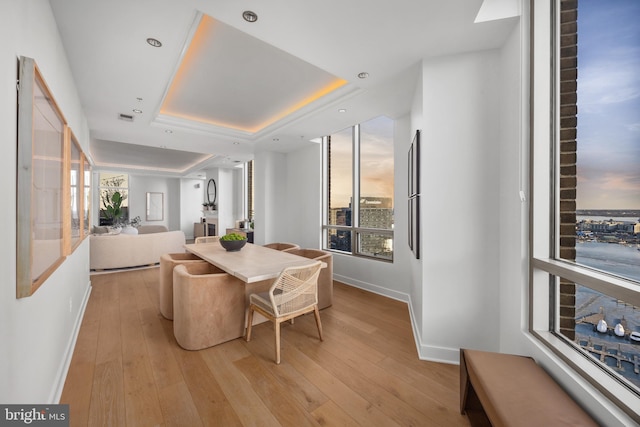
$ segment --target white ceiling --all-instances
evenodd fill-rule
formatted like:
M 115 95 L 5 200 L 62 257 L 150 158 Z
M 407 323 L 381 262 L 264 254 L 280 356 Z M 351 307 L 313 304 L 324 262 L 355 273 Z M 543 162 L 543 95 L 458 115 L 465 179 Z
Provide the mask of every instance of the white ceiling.
M 91 156 L 98 168 L 115 169 L 117 164 L 126 169 L 180 176 L 192 175 L 202 168 L 233 165 L 252 158 L 255 150 L 291 151 L 310 144 L 310 140 L 382 114 L 396 118 L 409 112 L 420 62 L 424 58 L 500 47 L 515 24 L 517 0 L 326 0 L 319 2 L 288 0 L 232 0 L 50 0 L 91 131 Z M 298 104 L 337 79 L 345 83 L 336 90 L 300 108 L 285 112 L 289 106 Z M 258 20 L 251 24 L 241 18 L 244 10 L 257 12 Z M 206 35 L 195 37 L 202 18 L 210 24 Z M 146 41 L 150 36 L 162 42 L 162 48 L 151 47 Z M 133 115 L 133 121 L 120 120 L 119 114 Z M 356 77 L 362 71 L 370 73 L 366 80 Z

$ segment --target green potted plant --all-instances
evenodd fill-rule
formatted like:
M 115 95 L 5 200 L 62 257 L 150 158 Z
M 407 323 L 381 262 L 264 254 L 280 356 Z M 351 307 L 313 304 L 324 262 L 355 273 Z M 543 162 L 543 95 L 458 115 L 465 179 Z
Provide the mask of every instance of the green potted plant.
M 107 192 L 103 193 L 102 200 L 104 206 L 104 210 L 105 216 L 113 225 L 117 225 L 121 218 L 123 214 L 122 203 L 124 200 L 120 192 L 116 191 L 111 195 Z

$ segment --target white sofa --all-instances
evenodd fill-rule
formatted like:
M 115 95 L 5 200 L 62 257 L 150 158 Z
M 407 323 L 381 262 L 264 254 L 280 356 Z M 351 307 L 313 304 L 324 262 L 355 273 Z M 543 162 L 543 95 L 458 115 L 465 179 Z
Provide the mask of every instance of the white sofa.
M 133 235 L 120 233 L 116 235 L 106 234 L 91 234 L 90 239 L 90 270 L 96 270 L 115 269 L 159 264 L 161 255 L 168 253 L 185 252 L 184 245 L 186 241 L 184 231 L 168 231 L 166 232 L 149 233 Z

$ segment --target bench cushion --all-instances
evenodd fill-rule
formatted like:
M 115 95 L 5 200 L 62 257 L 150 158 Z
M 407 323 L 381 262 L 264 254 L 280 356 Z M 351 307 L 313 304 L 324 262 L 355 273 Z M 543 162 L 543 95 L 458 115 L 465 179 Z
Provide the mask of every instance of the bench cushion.
M 466 395 L 469 385 L 475 391 L 489 420 L 495 426 L 597 426 L 590 416 L 531 358 L 521 356 L 464 349 L 461 352 L 461 368 L 467 371 L 461 374 L 461 382 L 465 376 L 468 384 L 462 384 L 461 393 Z M 462 402 L 462 408 L 464 412 L 464 403 Z M 465 396 L 461 395 L 463 401 Z

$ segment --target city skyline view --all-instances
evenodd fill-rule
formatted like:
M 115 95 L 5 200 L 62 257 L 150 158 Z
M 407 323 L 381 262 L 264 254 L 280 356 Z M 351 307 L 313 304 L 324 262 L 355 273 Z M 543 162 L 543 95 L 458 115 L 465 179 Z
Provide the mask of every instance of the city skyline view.
M 640 25 L 640 2 L 633 0 L 620 0 L 613 2 L 605 2 L 597 0 L 581 0 L 578 15 L 578 75 L 577 168 L 577 209 L 640 209 Z

